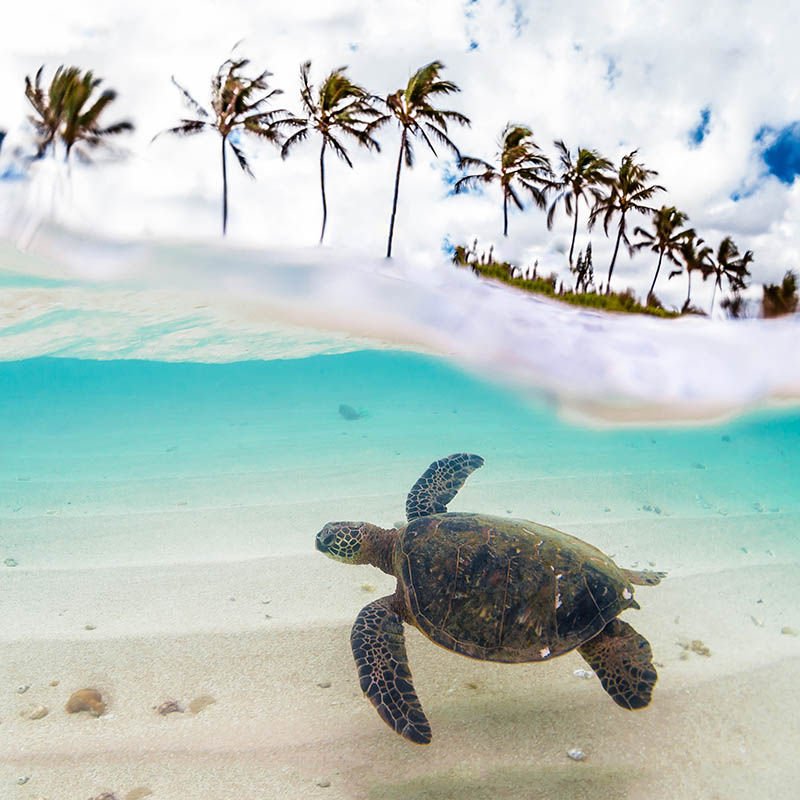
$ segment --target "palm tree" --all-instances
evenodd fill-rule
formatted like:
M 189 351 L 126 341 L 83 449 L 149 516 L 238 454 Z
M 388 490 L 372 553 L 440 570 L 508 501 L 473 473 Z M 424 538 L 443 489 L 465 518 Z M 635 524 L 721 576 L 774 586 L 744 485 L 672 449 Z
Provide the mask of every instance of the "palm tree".
M 387 96 L 385 103 L 388 111 L 370 124 L 369 131 L 373 130 L 392 119 L 396 120 L 401 131 L 401 139 L 397 164 L 387 249 L 387 258 L 391 257 L 393 235 L 397 206 L 401 168 L 404 160 L 408 168 L 413 167 L 414 157 L 412 138 L 420 138 L 437 155 L 431 138 L 449 147 L 460 159 L 459 150 L 448 136 L 448 122 L 456 122 L 461 125 L 470 125 L 470 120 L 464 115 L 455 111 L 435 108 L 430 102 L 437 96 L 460 92 L 459 87 L 454 82 L 442 80 L 438 77 L 445 66 L 438 59 L 420 68 L 411 76 L 405 89 L 400 89 Z
M 723 277 L 728 279 L 729 288 L 737 292 L 747 287 L 745 279 L 751 275 L 747 268 L 753 259 L 753 252 L 749 250 L 742 255 L 729 235 L 720 242 L 715 258 L 710 259 L 711 269 L 708 274 L 714 273 L 715 279 L 709 315 L 713 314 L 714 301 L 717 288 L 721 287 Z
M 658 263 L 652 283 L 647 295 L 648 302 L 653 295 L 654 289 L 664 256 L 670 261 L 676 265 L 680 263 L 676 254 L 680 249 L 682 244 L 695 236 L 694 229 L 677 230 L 687 221 L 688 216 L 674 207 L 663 206 L 653 215 L 653 232 L 637 226 L 634 230 L 634 234 L 639 236 L 643 240 L 633 245 L 633 249 L 640 250 L 646 247 L 658 255 Z
M 769 318 L 794 313 L 798 310 L 798 276 L 795 272 L 790 270 L 785 273 L 781 284 L 763 284 L 762 313 L 765 318 Z
M 114 90 L 106 89 L 97 97 L 92 97 L 94 90 L 101 84 L 102 79 L 96 78 L 91 70 L 82 73 L 78 67 L 58 67 L 46 92 L 41 85 L 44 64 L 37 71 L 33 81 L 27 75 L 25 81 L 25 95 L 36 113 L 31 119 L 37 134 L 37 157 L 43 157 L 49 148 L 54 154 L 59 140 L 65 149 L 65 160 L 68 164 L 72 150 L 85 162 L 91 161 L 89 150 L 106 144 L 106 137 L 133 130 L 133 124 L 126 120 L 103 127 L 98 119 L 108 105 L 116 99 L 117 94 Z
M 634 150 L 622 158 L 618 173 L 610 184 L 608 193 L 597 200 L 590 215 L 589 226 L 592 228 L 598 217 L 603 216 L 604 230 L 607 236 L 609 224 L 615 213 L 620 215 L 616 242 L 607 278 L 606 293 L 610 293 L 610 283 L 618 252 L 620 242 L 624 241 L 631 256 L 633 248 L 627 236 L 626 221 L 627 215 L 632 212 L 648 215 L 654 210 L 646 204 L 657 191 L 665 191 L 664 187 L 656 184 L 648 185 L 648 181 L 657 175 L 656 171 L 648 169 L 634 160 L 638 151 Z
M 282 123 L 297 129 L 282 145 L 281 156 L 286 159 L 294 145 L 306 139 L 313 130 L 321 135 L 320 164 L 320 180 L 323 216 L 319 243 L 323 243 L 327 218 L 327 207 L 325 187 L 325 166 L 324 161 L 326 150 L 329 146 L 349 167 L 353 166 L 346 149 L 336 136 L 339 131 L 355 139 L 360 145 L 380 151 L 379 143 L 366 131 L 367 124 L 380 114 L 370 104 L 370 95 L 344 75 L 347 67 L 340 67 L 332 71 L 320 85 L 315 93 L 310 83 L 311 60 L 301 64 L 301 101 L 307 116 L 287 119 Z
M 527 192 L 539 208 L 544 208 L 546 200 L 546 189 L 550 182 L 551 170 L 549 160 L 533 140 L 533 132 L 527 127 L 508 123 L 503 130 L 499 142 L 498 167 L 480 159 L 464 156 L 459 159 L 459 168 L 464 169 L 468 167 L 483 169 L 480 173 L 465 176 L 456 181 L 454 188 L 455 193 L 480 184 L 488 184 L 498 180 L 501 186 L 503 197 L 503 236 L 508 237 L 508 204 L 510 199 L 521 211 L 524 207 L 515 188 L 515 183 Z
M 690 308 L 691 276 L 692 271 L 700 270 L 704 281 L 712 270 L 711 258 L 713 254 L 712 248 L 704 243 L 703 239 L 690 236 L 680 243 L 679 250 L 680 256 L 687 273 L 687 297 L 682 309 L 682 313 L 688 312 Z M 671 271 L 669 279 L 681 274 L 681 269 Z
M 212 82 L 211 105 L 214 119 L 173 77 L 172 81 L 181 92 L 185 103 L 197 114 L 197 119 L 182 119 L 179 125 L 162 132 L 185 136 L 199 133 L 207 129 L 215 129 L 221 138 L 222 174 L 222 234 L 226 234 L 228 211 L 227 185 L 226 144 L 230 147 L 243 171 L 253 177 L 248 161 L 238 142 L 237 135 L 240 130 L 276 144 L 280 143 L 279 127 L 282 122 L 277 117 L 286 111 L 282 109 L 263 111 L 264 105 L 281 93 L 281 89 L 269 89 L 267 78 L 273 74 L 266 70 L 253 79 L 239 73 L 250 61 L 246 59 L 234 60 L 230 58 L 221 64 Z M 257 92 L 266 92 L 261 97 L 257 97 Z
M 553 143 L 560 154 L 561 174 L 553 186 L 559 193 L 551 205 L 547 218 L 547 230 L 552 230 L 556 210 L 559 202 L 563 202 L 567 215 L 574 217 L 572 237 L 569 255 L 569 264 L 572 269 L 574 248 L 578 222 L 578 207 L 581 197 L 588 204 L 588 194 L 597 202 L 604 196 L 598 186 L 610 184 L 612 178 L 606 173 L 613 168 L 611 161 L 600 156 L 597 151 L 580 147 L 574 162 L 564 140 L 558 140 Z

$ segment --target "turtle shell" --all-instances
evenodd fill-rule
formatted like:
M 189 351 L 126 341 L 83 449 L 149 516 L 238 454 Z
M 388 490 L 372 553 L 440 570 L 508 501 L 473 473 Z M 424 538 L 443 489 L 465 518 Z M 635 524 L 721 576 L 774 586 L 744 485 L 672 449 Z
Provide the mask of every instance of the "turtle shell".
M 533 522 L 462 513 L 447 513 L 414 519 L 402 533 L 395 552 L 395 565 L 412 621 L 431 640 L 455 652 L 478 659 L 505 662 L 540 661 L 567 652 L 592 638 L 625 608 L 635 605 L 632 587 L 616 564 L 598 549 L 566 533 Z

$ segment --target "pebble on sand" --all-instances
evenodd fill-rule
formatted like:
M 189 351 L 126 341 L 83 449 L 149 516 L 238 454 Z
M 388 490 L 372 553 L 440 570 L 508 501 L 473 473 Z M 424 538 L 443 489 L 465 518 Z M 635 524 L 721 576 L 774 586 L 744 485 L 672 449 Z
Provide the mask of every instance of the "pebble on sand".
M 13 558 L 6 558 L 4 561 L 5 566 L 10 567 L 14 567 L 18 566 L 18 562 Z
M 331 783 L 328 779 L 319 778 L 315 782 L 317 786 L 324 788 L 330 787 Z
M 49 709 L 45 705 L 39 704 L 30 708 L 21 714 L 22 716 L 28 719 L 33 720 L 41 719 L 49 713 Z
M 345 419 L 351 421 L 360 419 L 364 415 L 359 411 L 358 411 L 351 406 L 346 404 L 340 404 L 338 410 L 340 415 Z
M 101 693 L 93 689 L 82 689 L 73 693 L 66 704 L 65 708 L 68 713 L 75 713 L 83 711 L 87 711 L 94 716 L 99 717 L 104 713 L 106 707 L 102 697 Z
M 152 708 L 155 710 L 161 715 L 165 716 L 172 713 L 184 713 L 184 708 L 175 700 L 168 700 Z
M 799 635 L 797 630 L 789 626 L 785 626 L 781 628 L 781 634 L 793 636 L 797 636 Z
M 140 800 L 145 797 L 153 795 L 153 793 L 147 786 L 142 786 L 134 789 L 129 792 L 124 796 L 124 800 Z
M 571 759 L 576 761 L 580 761 L 584 760 L 588 757 L 581 749 L 577 748 L 572 748 L 567 751 L 567 756 Z
M 202 695 L 192 700 L 189 704 L 189 711 L 193 714 L 197 714 L 201 712 L 210 705 L 216 703 L 216 699 L 209 695 Z

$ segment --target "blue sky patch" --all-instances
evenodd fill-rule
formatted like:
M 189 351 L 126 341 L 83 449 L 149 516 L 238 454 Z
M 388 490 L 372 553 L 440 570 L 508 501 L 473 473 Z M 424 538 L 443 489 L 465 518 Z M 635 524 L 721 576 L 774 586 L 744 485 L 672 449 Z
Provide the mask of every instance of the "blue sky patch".
M 700 110 L 700 120 L 696 126 L 690 132 L 689 137 L 690 147 L 697 147 L 703 142 L 707 135 L 710 127 L 711 111 L 709 105 Z
M 445 160 L 441 166 L 442 180 L 448 190 L 447 192 L 447 196 L 451 196 L 455 194 L 454 184 L 462 175 L 461 171 L 459 170 L 456 162 L 452 160 Z
M 796 175 L 800 174 L 800 121 L 796 121 L 779 129 L 763 126 L 755 136 L 755 143 L 761 147 L 761 155 L 770 173 L 786 184 L 792 184 Z
M 607 58 L 607 69 L 605 77 L 608 83 L 610 88 L 614 88 L 616 80 L 621 74 L 621 72 L 617 66 L 616 60 L 612 55 Z

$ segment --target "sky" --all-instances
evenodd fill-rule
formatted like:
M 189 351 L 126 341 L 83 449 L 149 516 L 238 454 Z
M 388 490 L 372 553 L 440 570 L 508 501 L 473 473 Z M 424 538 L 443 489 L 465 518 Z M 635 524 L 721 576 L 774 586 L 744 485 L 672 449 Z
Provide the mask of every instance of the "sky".
M 76 230 L 111 238 L 205 239 L 218 237 L 221 226 L 221 173 L 218 136 L 211 132 L 187 139 L 155 135 L 188 114 L 170 77 L 174 77 L 207 106 L 211 76 L 231 53 L 251 59 L 253 73 L 269 68 L 271 85 L 284 91 L 275 104 L 299 113 L 299 64 L 311 58 L 314 82 L 344 64 L 353 80 L 381 97 L 403 86 L 417 68 L 437 58 L 461 91 L 440 102 L 469 116 L 471 127 L 450 129 L 462 153 L 492 161 L 501 129 L 508 121 L 528 125 L 541 148 L 556 162 L 553 140 L 595 149 L 616 163 L 633 148 L 666 188 L 653 203 L 673 205 L 689 215 L 689 223 L 713 247 L 730 234 L 742 251 L 754 250 L 752 296 L 760 296 L 760 283 L 779 281 L 786 270 L 800 268 L 800 88 L 800 21 L 786 0 L 627 1 L 417 0 L 307 0 L 294 4 L 235 0 L 144 0 L 135 4 L 106 0 L 44 1 L 5 9 L 0 39 L 0 128 L 9 131 L 0 153 L 0 203 L 7 230 L 15 231 L 32 206 L 46 208 L 47 165 L 37 165 L 24 179 L 17 176 L 15 154 L 32 149 L 23 79 L 45 64 L 45 79 L 62 63 L 91 69 L 119 94 L 104 120 L 132 119 L 137 129 L 114 142 L 125 156 L 74 169 L 68 181 L 61 176 L 55 202 L 56 219 Z M 568 276 L 566 257 L 573 222 L 559 211 L 552 232 L 547 230 L 544 213 L 533 207 L 511 214 L 508 240 L 502 240 L 502 198 L 496 185 L 462 196 L 451 193 L 456 164 L 449 152 L 428 153 L 418 144 L 415 168 L 402 173 L 394 255 L 443 268 L 447 246 L 479 239 L 479 250 L 494 245 L 497 256 Z M 321 220 L 318 166 L 319 142 L 311 138 L 283 162 L 274 146 L 242 139 L 257 179 L 248 178 L 230 159 L 230 242 L 265 248 L 315 247 Z M 329 158 L 327 248 L 371 257 L 385 252 L 399 133 L 388 125 L 378 136 L 382 149 L 377 155 L 351 146 L 354 169 Z M 613 288 L 647 292 L 657 257 L 645 251 L 630 259 L 622 252 L 615 268 Z M 581 205 L 576 250 L 592 242 L 596 276 L 605 276 L 614 241 L 599 227 L 586 231 L 587 208 Z M 686 293 L 685 276 L 668 281 L 665 267 L 655 291 L 667 304 L 681 305 Z M 711 285 L 696 281 L 692 296 L 702 308 L 710 302 Z

